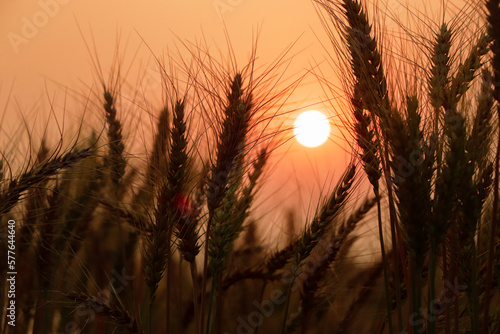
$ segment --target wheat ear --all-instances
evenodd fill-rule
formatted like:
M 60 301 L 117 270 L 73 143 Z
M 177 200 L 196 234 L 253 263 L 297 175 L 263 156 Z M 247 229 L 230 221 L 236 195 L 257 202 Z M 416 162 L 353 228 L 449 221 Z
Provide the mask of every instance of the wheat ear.
M 18 201 L 24 191 L 45 180 L 49 177 L 55 175 L 60 172 L 60 170 L 66 169 L 71 167 L 91 154 L 91 149 L 87 147 L 87 149 L 71 151 L 63 155 L 57 156 L 34 167 L 29 170 L 10 182 L 6 189 L 0 193 L 0 215 L 7 214 Z
M 117 117 L 117 113 L 114 95 L 109 90 L 105 89 L 104 98 L 105 102 L 104 107 L 106 114 L 106 120 L 108 127 L 108 131 L 107 133 L 109 145 L 108 160 L 108 167 L 111 173 L 111 178 L 112 184 L 118 187 L 120 181 L 125 172 L 126 161 L 123 154 L 124 152 L 124 145 L 122 135 L 122 127 L 120 122 Z
M 19 253 L 23 253 L 32 243 L 32 239 L 40 221 L 41 213 L 46 204 L 45 198 L 46 192 L 45 187 L 49 182 L 49 178 L 41 181 L 36 188 L 27 189 L 25 209 L 25 216 L 19 233 L 20 237 L 19 244 Z M 48 158 L 49 151 L 43 138 L 38 150 L 35 161 L 35 165 L 40 164 Z
M 313 219 L 309 227 L 304 232 L 298 244 L 296 252 L 297 254 L 297 265 L 299 265 L 304 259 L 308 257 L 311 252 L 328 229 L 333 220 L 335 219 L 345 205 L 355 178 L 356 172 L 356 168 L 354 164 L 350 164 L 340 181 L 331 195 L 319 212 Z
M 351 188 L 354 182 L 356 174 L 356 167 L 352 162 L 347 168 L 344 174 L 326 202 L 312 220 L 310 224 L 304 231 L 301 236 L 295 249 L 295 257 L 292 281 L 289 286 L 282 325 L 282 333 L 286 332 L 288 314 L 288 310 L 290 305 L 290 297 L 292 285 L 294 284 L 299 269 L 303 264 L 305 259 L 310 255 L 312 251 L 321 239 L 330 228 L 332 223 L 341 211 L 350 195 Z
M 145 255 L 146 259 L 146 283 L 150 290 L 150 314 L 158 285 L 164 274 L 165 269 L 171 268 L 170 262 L 172 249 L 171 239 L 174 228 L 183 214 L 181 208 L 176 205 L 180 196 L 184 196 L 183 193 L 185 187 L 187 171 L 187 163 L 188 157 L 186 152 L 187 148 L 186 130 L 186 126 L 184 118 L 184 101 L 178 101 L 174 107 L 174 117 L 172 133 L 172 142 L 169 154 L 169 162 L 168 171 L 166 179 L 162 181 L 159 190 L 157 203 L 154 216 L 155 222 L 152 235 L 147 237 L 147 243 L 148 251 Z M 167 326 L 169 317 L 169 291 L 170 271 L 167 275 Z
M 124 309 L 121 305 L 109 305 L 109 303 L 101 298 L 97 298 L 84 293 L 79 293 L 75 292 L 66 295 L 66 297 L 70 299 L 79 304 L 80 307 L 94 310 L 94 311 L 107 317 L 113 322 L 118 325 L 126 328 L 129 333 L 135 333 L 139 334 L 143 332 L 138 328 L 136 320 L 131 317 L 128 311 Z
M 227 193 L 231 174 L 241 177 L 238 173 L 234 173 L 238 165 L 238 159 L 241 159 L 252 114 L 252 95 L 248 93 L 244 96 L 243 82 L 242 75 L 238 73 L 231 82 L 227 97 L 227 104 L 224 111 L 224 117 L 222 127 L 218 137 L 216 159 L 211 169 L 211 173 L 207 185 L 207 193 L 206 193 L 208 212 L 208 219 L 205 237 L 205 246 L 204 271 L 202 289 L 202 304 L 201 319 L 204 320 L 204 303 L 208 270 L 209 248 L 211 236 L 211 229 L 216 217 L 216 211 L 220 208 Z M 207 322 L 207 333 L 209 330 L 210 316 L 212 303 L 210 303 Z M 221 259 L 212 258 L 210 262 L 214 264 Z M 212 289 L 211 300 L 212 300 L 214 292 Z M 212 273 L 216 276 L 220 273 Z M 213 279 L 213 286 L 215 283 L 215 279 Z
M 376 199 L 372 198 L 367 200 L 352 214 L 347 219 L 330 238 L 327 253 L 328 255 L 321 258 L 314 268 L 313 272 L 309 274 L 302 284 L 301 295 L 301 305 L 298 315 L 290 323 L 287 327 L 287 332 L 293 332 L 295 328 L 302 324 L 302 332 L 307 332 L 308 317 L 318 303 L 317 291 L 320 284 L 325 278 L 331 265 L 336 259 L 341 247 L 345 244 L 346 240 L 358 224 L 365 216 L 376 204 Z M 311 261 L 318 261 L 316 259 Z
M 153 198 L 155 186 L 167 173 L 168 153 L 170 137 L 170 111 L 168 107 L 164 107 L 159 115 L 156 128 L 157 130 L 155 135 L 147 169 L 143 184 L 134 197 L 133 203 L 134 207 L 140 210 L 143 207 L 147 207 Z

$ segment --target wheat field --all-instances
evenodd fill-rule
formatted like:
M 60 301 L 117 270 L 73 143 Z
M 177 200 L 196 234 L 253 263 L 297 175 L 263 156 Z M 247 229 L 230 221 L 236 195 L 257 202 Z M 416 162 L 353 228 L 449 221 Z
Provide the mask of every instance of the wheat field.
M 392 33 L 376 10 L 360 0 L 313 0 L 330 40 L 322 41 L 342 79 L 340 84 L 316 72 L 326 94 L 342 93 L 348 110 L 340 117 L 353 155 L 334 188 L 321 199 L 315 211 L 300 223 L 290 215 L 285 240 L 264 245 L 257 229 L 262 222 L 254 215 L 261 190 L 269 174 L 269 161 L 278 147 L 288 140 L 286 127 L 270 125 L 279 114 L 286 114 L 286 103 L 302 78 L 281 86 L 284 56 L 262 70 L 255 67 L 257 53 L 245 64 L 220 60 L 199 44 L 190 49 L 191 59 L 184 59 L 182 75 L 159 61 L 164 108 L 150 112 L 155 125 L 142 155 L 131 154 L 133 144 L 121 102 L 120 63 L 109 78 L 98 77 L 99 89 L 89 107 L 104 126 L 93 128 L 82 123 L 74 133 L 48 134 L 40 142 L 30 141 L 30 152 L 23 163 L 15 162 L 8 145 L 0 148 L 0 209 L 2 312 L 1 333 L 194 333 L 199 334 L 302 333 L 500 333 L 500 252 L 499 203 L 500 147 L 500 1 L 489 0 L 468 4 L 447 22 L 420 18 L 417 31 L 393 18 L 401 34 Z M 358 230 L 372 222 L 377 236 L 377 247 L 369 264 L 355 265 L 356 246 L 366 236 Z M 367 181 L 368 191 L 359 196 L 359 183 Z M 404 43 L 404 50 L 398 49 L 396 39 Z

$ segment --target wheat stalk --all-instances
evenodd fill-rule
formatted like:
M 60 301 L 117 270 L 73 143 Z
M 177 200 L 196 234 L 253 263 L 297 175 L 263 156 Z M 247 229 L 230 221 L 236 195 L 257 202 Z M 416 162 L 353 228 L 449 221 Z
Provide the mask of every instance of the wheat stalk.
M 41 215 L 41 211 L 44 207 L 46 203 L 45 198 L 45 188 L 50 179 L 41 180 L 37 188 L 27 189 L 25 210 L 26 214 L 23 220 L 24 223 L 21 228 L 19 233 L 20 235 L 20 247 L 19 252 L 22 253 L 27 249 L 32 242 L 32 238 L 36 232 Z M 43 139 L 38 150 L 35 161 L 35 165 L 41 164 L 47 159 L 49 152 L 44 139 Z
M 171 239 L 174 228 L 183 215 L 182 210 L 178 205 L 177 199 L 184 194 L 183 193 L 186 183 L 188 157 L 186 152 L 187 148 L 186 129 L 183 101 L 177 101 L 174 107 L 174 118 L 171 138 L 172 142 L 170 146 L 168 171 L 165 180 L 160 181 L 156 206 L 154 212 L 154 218 L 155 222 L 152 229 L 152 235 L 146 236 L 147 246 L 147 250 L 145 253 L 145 262 L 146 283 L 149 288 L 150 312 L 154 301 L 158 285 L 164 274 L 165 269 L 167 268 L 167 324 L 170 312 L 169 313 L 170 304 L 169 295 L 171 259 Z
M 312 220 L 309 226 L 305 229 L 300 238 L 295 249 L 295 257 L 292 280 L 289 285 L 284 317 L 282 324 L 282 333 L 286 332 L 287 319 L 290 300 L 291 288 L 295 281 L 299 269 L 321 239 L 330 228 L 333 222 L 345 205 L 350 194 L 351 188 L 354 182 L 356 174 L 356 166 L 352 162 L 347 168 L 342 177 L 326 202 Z
M 351 214 L 345 222 L 341 224 L 337 231 L 330 236 L 328 247 L 326 251 L 328 255 L 321 258 L 319 263 L 315 263 L 314 270 L 306 278 L 302 283 L 301 295 L 301 304 L 299 312 L 290 322 L 287 326 L 286 332 L 293 332 L 298 326 L 302 325 L 302 332 L 306 332 L 308 322 L 307 320 L 310 314 L 318 303 L 317 291 L 320 284 L 325 278 L 331 265 L 336 259 L 341 247 L 345 244 L 346 240 L 358 224 L 365 216 L 369 210 L 373 208 L 377 202 L 375 198 L 366 200 L 353 214 Z M 309 261 L 317 261 L 317 259 L 313 259 Z
M 227 257 L 233 248 L 234 242 L 243 228 L 244 221 L 248 216 L 248 212 L 253 201 L 256 186 L 259 178 L 262 174 L 264 166 L 267 160 L 267 154 L 266 150 L 262 150 L 253 164 L 253 169 L 248 178 L 249 184 L 243 188 L 240 196 L 227 202 L 223 210 L 218 211 L 219 215 L 214 222 L 210 244 L 209 253 L 213 272 L 217 272 L 226 265 Z M 234 191 L 237 185 L 230 187 L 228 193 Z
M 388 145 L 398 145 L 400 138 L 399 134 L 402 128 L 402 121 L 398 113 L 392 112 L 388 92 L 387 83 L 382 62 L 382 58 L 378 49 L 377 40 L 371 36 L 371 26 L 365 13 L 358 1 L 346 0 L 341 5 L 343 9 L 342 13 L 347 23 L 343 28 L 345 35 L 345 42 L 349 49 L 351 65 L 355 79 L 354 86 L 354 112 L 358 125 L 357 134 L 361 141 L 364 157 L 370 157 L 365 163 L 365 169 L 372 184 L 376 197 L 379 198 L 379 192 L 378 179 L 380 178 L 378 162 L 374 149 L 379 152 L 386 179 L 388 191 L 390 208 L 392 244 L 396 245 L 395 220 L 395 212 L 393 205 L 391 178 L 389 170 L 389 158 Z M 379 235 L 382 259 L 384 266 L 384 279 L 387 297 L 387 312 L 390 334 L 393 330 L 392 325 L 388 285 L 388 264 L 385 260 L 385 247 L 380 210 L 380 199 L 378 204 L 379 214 Z M 368 110 L 373 124 L 376 141 L 370 133 L 362 133 L 361 127 L 368 127 L 367 121 L 362 119 L 360 108 Z M 398 307 L 398 315 L 399 327 L 402 327 L 400 307 Z M 398 262 L 395 256 L 395 268 L 398 272 Z M 399 297 L 399 290 L 395 294 Z M 398 273 L 395 279 L 399 279 Z M 381 138 L 385 139 L 382 143 Z M 380 148 L 376 149 L 380 144 Z
M 443 101 L 443 105 L 445 109 L 453 108 L 453 107 L 467 91 L 476 75 L 477 70 L 483 65 L 482 60 L 483 56 L 489 51 L 488 46 L 492 38 L 484 32 L 478 39 L 475 45 L 471 49 L 467 58 L 459 65 L 456 76 L 451 79 L 450 88 Z
M 204 302 L 208 268 L 209 248 L 214 236 L 211 233 L 211 229 L 217 218 L 217 211 L 221 206 L 228 192 L 228 185 L 231 179 L 231 175 L 235 175 L 237 179 L 241 176 L 237 170 L 245 144 L 248 129 L 252 114 L 252 97 L 251 92 L 244 96 L 242 75 L 238 73 L 231 82 L 227 97 L 227 104 L 224 110 L 224 117 L 222 127 L 218 137 L 216 158 L 211 170 L 211 174 L 207 183 L 207 193 L 206 193 L 208 212 L 209 212 L 205 237 L 204 275 L 202 289 L 202 306 L 201 319 L 204 319 Z M 210 262 L 213 270 L 219 270 L 222 258 L 210 256 Z M 215 281 L 222 278 L 219 272 L 213 272 L 214 277 L 212 285 L 215 286 Z M 207 333 L 209 328 L 211 313 L 211 306 L 209 306 L 207 325 Z M 224 238 L 233 232 L 227 231 L 223 231 L 223 235 L 218 237 Z M 237 184 L 233 184 L 232 192 L 236 190 Z M 215 292 L 212 289 L 211 301 Z
M 168 107 L 164 107 L 161 112 L 158 118 L 157 129 L 153 142 L 153 148 L 152 148 L 143 184 L 136 194 L 134 195 L 134 199 L 132 202 L 136 210 L 140 210 L 144 207 L 148 206 L 153 198 L 155 186 L 167 173 L 168 153 L 170 137 L 170 111 Z
M 341 322 L 337 327 L 335 333 L 337 334 L 346 333 L 350 325 L 354 323 L 355 316 L 360 310 L 362 305 L 366 303 L 371 294 L 373 290 L 372 288 L 376 283 L 377 279 L 380 275 L 383 270 L 383 264 L 381 263 L 378 265 L 376 265 L 371 268 L 366 276 L 366 279 L 362 285 L 362 289 L 358 295 L 356 299 L 350 306 Z
M 58 174 L 61 170 L 69 168 L 87 157 L 91 155 L 91 148 L 80 150 L 75 150 L 62 155 L 57 156 L 40 164 L 35 166 L 28 171 L 22 174 L 16 179 L 10 181 L 8 185 L 0 194 L 0 215 L 7 214 L 19 200 L 23 192 L 27 190 L 40 182 L 42 182 L 51 176 Z
M 347 168 L 344 174 L 329 198 L 322 207 L 319 212 L 312 220 L 309 226 L 302 235 L 297 246 L 296 253 L 296 265 L 299 266 L 304 259 L 308 257 L 321 238 L 329 228 L 332 222 L 337 216 L 345 205 L 355 178 L 356 173 L 356 169 L 355 165 L 351 163 Z
M 131 317 L 128 311 L 123 308 L 120 304 L 115 304 L 111 305 L 106 301 L 101 298 L 91 296 L 85 293 L 79 292 L 74 292 L 66 295 L 67 298 L 70 299 L 79 304 L 80 307 L 93 310 L 99 314 L 101 314 L 109 318 L 114 323 L 127 329 L 128 333 L 143 333 L 139 329 L 136 320 Z

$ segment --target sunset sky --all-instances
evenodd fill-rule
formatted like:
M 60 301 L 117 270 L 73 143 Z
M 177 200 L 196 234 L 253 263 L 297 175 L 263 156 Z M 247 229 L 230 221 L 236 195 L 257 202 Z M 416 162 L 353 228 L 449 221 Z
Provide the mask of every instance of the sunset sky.
M 121 35 L 122 50 L 128 39 L 128 49 L 131 55 L 139 48 L 139 54 L 135 63 L 143 62 L 153 54 L 157 56 L 174 51 L 179 42 L 193 42 L 204 39 L 215 51 L 226 47 L 223 24 L 223 19 L 238 60 L 243 64 L 248 60 L 252 45 L 252 39 L 257 31 L 261 31 L 258 43 L 258 55 L 263 64 L 271 62 L 288 46 L 297 41 L 291 53 L 296 56 L 289 74 L 312 68 L 311 64 L 324 60 L 325 55 L 315 34 L 324 35 L 312 1 L 251 1 L 235 0 L 193 1 L 189 2 L 157 0 L 144 2 L 122 1 L 39 0 L 35 1 L 4 0 L 0 5 L 1 25 L 0 60 L 0 71 L 4 85 L 3 91 L 15 80 L 15 91 L 30 89 L 35 94 L 42 89 L 45 80 L 55 81 L 67 86 L 80 80 L 90 83 L 93 75 L 84 41 L 90 43 L 93 37 L 104 69 L 109 64 L 116 45 L 117 35 Z M 311 86 L 299 99 L 316 100 L 315 87 Z M 150 68 L 156 70 L 151 60 Z
M 133 65 L 129 80 L 136 83 L 138 71 L 146 76 L 147 89 L 159 89 L 159 79 L 153 55 L 160 57 L 182 48 L 181 42 L 206 41 L 215 55 L 227 47 L 223 22 L 226 26 L 238 63 L 243 66 L 248 61 L 255 35 L 259 32 L 257 56 L 260 65 L 268 65 L 289 46 L 295 43 L 289 54 L 293 58 L 285 76 L 286 80 L 294 80 L 316 67 L 335 84 L 336 80 L 325 46 L 331 53 L 331 46 L 312 0 L 225 0 L 181 1 L 153 0 L 146 1 L 46 0 L 1 0 L 0 6 L 0 107 L 4 111 L 0 136 L 13 136 L 15 130 L 22 126 L 24 117 L 28 126 L 36 128 L 38 123 L 43 124 L 49 108 L 48 100 L 54 101 L 55 113 L 70 123 L 72 110 L 64 106 L 66 96 L 76 96 L 64 88 L 83 92 L 85 87 L 93 87 L 96 78 L 90 55 L 84 44 L 93 40 L 104 72 L 110 69 L 119 36 L 121 51 L 126 51 L 123 63 Z M 265 193 L 267 203 L 278 204 L 282 209 L 302 207 L 299 211 L 304 215 L 309 205 L 315 206 L 322 187 L 338 178 L 349 160 L 348 145 L 342 141 L 335 125 L 339 123 L 335 110 L 326 107 L 320 102 L 327 98 L 315 75 L 308 75 L 292 94 L 286 107 L 292 110 L 299 108 L 323 110 L 331 118 L 332 134 L 329 141 L 319 148 L 304 148 L 292 140 L 277 152 L 272 164 L 273 173 L 270 177 Z M 382 1 L 384 8 L 390 7 L 392 15 L 403 17 L 407 12 L 399 0 Z M 429 1 L 417 2 L 412 9 L 416 16 L 420 12 L 439 16 L 439 10 L 428 6 Z M 38 143 L 42 135 L 42 129 L 34 132 L 33 142 Z M 283 120 L 285 126 L 291 126 L 292 118 Z M 330 94 L 329 99 L 339 99 Z M 457 8 L 449 4 L 449 8 Z

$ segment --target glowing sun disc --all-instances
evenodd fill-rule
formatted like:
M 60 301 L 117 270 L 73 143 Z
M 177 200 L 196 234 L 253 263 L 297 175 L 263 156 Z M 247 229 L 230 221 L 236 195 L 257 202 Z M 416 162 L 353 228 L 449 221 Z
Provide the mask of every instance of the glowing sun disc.
M 295 121 L 294 126 L 294 134 L 299 143 L 307 147 L 316 147 L 322 144 L 327 140 L 330 133 L 330 125 L 328 120 L 324 114 L 315 110 L 309 110 L 300 114 Z

